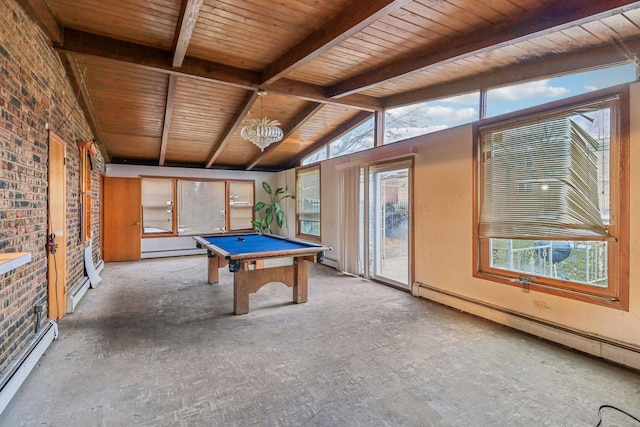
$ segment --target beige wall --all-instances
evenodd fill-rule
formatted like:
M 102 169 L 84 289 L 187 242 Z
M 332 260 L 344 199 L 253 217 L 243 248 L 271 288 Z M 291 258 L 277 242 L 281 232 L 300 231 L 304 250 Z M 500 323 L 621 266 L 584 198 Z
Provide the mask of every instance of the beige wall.
M 338 174 L 340 168 L 350 164 L 361 164 L 386 157 L 402 156 L 415 151 L 414 200 L 414 229 L 415 261 L 414 294 L 439 301 L 507 325 L 513 326 L 588 352 L 640 368 L 640 263 L 640 175 L 640 107 L 632 111 L 631 159 L 631 223 L 630 310 L 627 312 L 538 292 L 530 291 L 473 277 L 473 220 L 472 216 L 473 198 L 472 125 L 466 125 L 353 155 L 327 161 L 322 164 L 322 239 L 324 244 L 333 246 L 332 258 L 339 258 L 338 195 Z M 602 340 L 622 344 L 622 355 L 609 355 L 610 348 Z M 632 87 L 632 105 L 640 105 L 640 83 Z M 523 318 L 536 319 L 527 326 L 522 326 Z

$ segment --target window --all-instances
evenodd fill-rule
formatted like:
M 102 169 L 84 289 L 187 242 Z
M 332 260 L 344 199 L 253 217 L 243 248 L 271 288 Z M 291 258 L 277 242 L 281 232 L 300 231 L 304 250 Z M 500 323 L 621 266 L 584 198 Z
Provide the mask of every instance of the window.
M 385 126 L 384 143 L 386 144 L 442 130 L 475 121 L 479 119 L 479 110 L 480 100 L 479 91 L 467 94 L 389 109 L 385 111 Z
M 174 184 L 172 179 L 162 179 L 142 178 L 142 206 L 143 234 L 162 234 L 173 233 L 174 213 Z
M 96 154 L 97 152 L 93 141 L 77 141 L 80 152 L 80 196 L 81 194 L 80 221 L 81 225 L 80 230 L 80 242 L 87 242 L 92 236 L 91 232 L 92 210 L 92 169 L 91 154 Z
M 230 224 L 229 229 L 232 231 L 249 229 L 253 228 L 251 222 L 253 219 L 254 193 L 254 186 L 253 182 L 241 181 L 231 181 L 229 184 L 229 216 Z
M 221 233 L 226 231 L 226 220 L 225 181 L 196 181 L 178 180 L 178 235 L 192 235 L 212 233 Z
M 572 97 L 596 90 L 633 81 L 636 79 L 636 63 L 629 63 L 605 68 L 574 73 L 496 88 L 488 90 L 486 96 L 486 117 L 491 117 L 561 99 Z
M 628 257 L 628 168 L 622 164 L 628 159 L 628 113 L 628 89 L 615 91 L 602 92 L 556 103 L 547 108 L 499 122 L 486 122 L 477 127 L 477 204 L 478 208 L 476 258 L 478 262 L 476 276 L 623 309 L 628 309 L 628 267 L 622 264 Z
M 303 165 L 307 165 L 321 161 L 327 159 L 327 147 L 326 145 L 316 151 L 303 159 L 301 163 Z
M 202 234 L 223 233 L 230 231 L 248 231 L 252 229 L 254 194 L 254 181 L 206 180 L 199 180 L 172 178 L 161 178 L 143 177 L 142 184 L 143 237 L 185 236 Z
M 310 236 L 316 239 L 320 239 L 320 170 L 319 166 L 297 169 L 296 176 L 297 189 L 296 193 L 297 207 L 296 213 L 297 221 L 297 235 L 306 237 Z
M 372 117 L 343 135 L 329 144 L 329 158 L 337 157 L 369 149 L 374 147 L 374 118 Z

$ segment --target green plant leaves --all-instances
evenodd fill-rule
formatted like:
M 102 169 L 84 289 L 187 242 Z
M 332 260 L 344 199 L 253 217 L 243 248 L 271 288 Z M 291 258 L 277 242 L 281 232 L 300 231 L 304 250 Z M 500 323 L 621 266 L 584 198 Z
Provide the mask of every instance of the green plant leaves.
M 268 183 L 265 181 L 263 181 L 262 184 L 262 186 L 266 193 L 270 195 L 272 194 L 272 190 Z
M 271 225 L 274 219 L 275 218 L 278 225 L 281 229 L 284 223 L 285 212 L 280 205 L 280 201 L 286 198 L 290 198 L 294 199 L 294 196 L 286 194 L 286 190 L 283 188 L 277 188 L 274 193 L 267 182 L 263 181 L 262 186 L 266 193 L 269 195 L 270 203 L 258 202 L 254 205 L 253 212 L 261 212 L 264 208 L 264 217 L 259 221 L 255 220 L 251 221 L 256 230 L 261 232 L 266 230 L 269 233 L 271 233 Z
M 284 218 L 284 211 L 280 210 L 279 210 L 277 211 L 276 212 L 276 217 L 277 223 L 279 227 L 282 227 Z

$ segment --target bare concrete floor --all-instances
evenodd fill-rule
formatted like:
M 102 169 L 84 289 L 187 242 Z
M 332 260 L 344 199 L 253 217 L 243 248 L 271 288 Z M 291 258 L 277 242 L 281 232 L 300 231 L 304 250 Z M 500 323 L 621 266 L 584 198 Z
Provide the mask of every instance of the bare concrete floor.
M 271 284 L 250 297 L 250 314 L 237 316 L 232 313 L 232 276 L 225 269 L 219 285 L 206 285 L 206 257 L 191 257 L 107 264 L 99 287 L 88 292 L 75 313 L 64 318 L 60 325 L 60 334 L 0 418 L 1 426 L 377 426 L 595 426 L 598 406 L 607 403 L 640 415 L 640 374 L 622 368 L 372 282 L 346 276 L 324 266 L 312 266 L 308 304 L 292 305 L 290 289 L 281 284 Z M 603 412 L 603 426 L 638 426 L 628 419 L 606 408 Z

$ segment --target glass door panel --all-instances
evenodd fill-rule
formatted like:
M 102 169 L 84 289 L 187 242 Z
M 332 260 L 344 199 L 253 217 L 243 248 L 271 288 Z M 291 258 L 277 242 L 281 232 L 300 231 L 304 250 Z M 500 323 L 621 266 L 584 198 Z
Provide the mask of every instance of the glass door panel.
M 376 166 L 369 169 L 370 194 L 369 199 L 369 249 L 370 277 L 385 282 L 408 289 L 409 285 L 409 256 L 410 252 L 409 229 L 409 216 L 411 211 L 410 200 L 410 167 L 404 163 Z

